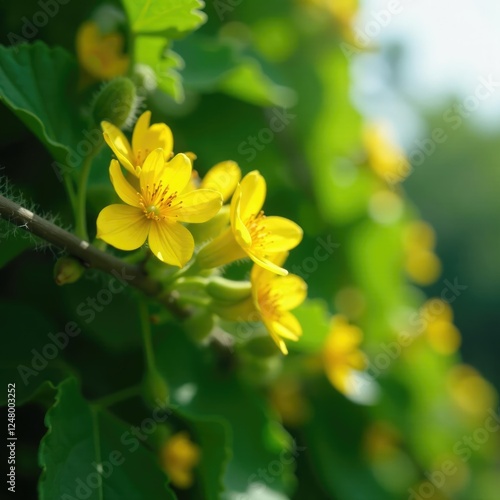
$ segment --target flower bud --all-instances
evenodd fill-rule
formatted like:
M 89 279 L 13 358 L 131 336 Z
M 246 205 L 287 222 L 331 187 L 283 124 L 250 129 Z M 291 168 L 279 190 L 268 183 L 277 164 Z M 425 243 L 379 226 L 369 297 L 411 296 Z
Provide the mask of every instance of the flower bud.
M 53 273 L 56 284 L 60 286 L 73 283 L 79 280 L 84 273 L 85 269 L 81 262 L 77 259 L 73 257 L 65 256 L 58 259 L 54 267 L 54 273 Z
M 251 283 L 249 282 L 232 281 L 219 276 L 212 276 L 210 279 L 206 287 L 206 292 L 213 298 L 220 301 L 226 301 L 230 303 L 235 303 L 247 299 L 251 294 Z
M 134 120 L 138 107 L 139 99 L 137 96 L 135 84 L 128 78 L 124 77 L 119 77 L 103 85 L 101 89 L 95 98 L 92 105 L 91 116 L 96 124 L 106 121 L 111 123 L 120 129 L 130 125 Z
M 143 397 L 145 402 L 152 408 L 167 408 L 170 398 L 170 391 L 167 383 L 164 377 L 159 372 L 154 369 L 150 369 L 146 374 L 143 381 Z

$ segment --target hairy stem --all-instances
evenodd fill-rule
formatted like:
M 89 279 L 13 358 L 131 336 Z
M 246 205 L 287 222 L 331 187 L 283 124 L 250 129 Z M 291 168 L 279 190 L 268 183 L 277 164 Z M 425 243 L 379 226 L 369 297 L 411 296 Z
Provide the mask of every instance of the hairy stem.
M 80 259 L 87 267 L 97 269 L 114 276 L 123 283 L 131 285 L 146 295 L 159 301 L 177 317 L 182 318 L 188 315 L 187 311 L 181 307 L 172 295 L 165 292 L 161 283 L 146 275 L 140 267 L 127 263 L 116 257 L 102 251 L 85 241 L 37 215 L 0 194 L 0 216 L 10 222 L 43 239 L 53 245 Z

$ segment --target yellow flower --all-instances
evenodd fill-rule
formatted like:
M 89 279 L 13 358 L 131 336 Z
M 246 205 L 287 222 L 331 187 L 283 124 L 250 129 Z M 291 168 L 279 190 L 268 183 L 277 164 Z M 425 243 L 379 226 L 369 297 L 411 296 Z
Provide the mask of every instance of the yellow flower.
M 307 298 L 307 285 L 301 277 L 294 275 L 278 276 L 272 272 L 258 265 L 254 265 L 251 272 L 252 293 L 253 303 L 261 319 L 272 338 L 284 355 L 289 354 L 283 339 L 297 341 L 302 334 L 302 328 L 298 320 L 290 311 L 296 308 Z M 284 262 L 287 254 L 278 255 L 279 263 Z
M 139 118 L 135 125 L 132 137 L 132 145 L 128 140 L 121 130 L 111 123 L 104 121 L 101 124 L 105 140 L 123 167 L 138 178 L 145 160 L 151 151 L 161 148 L 163 151 L 165 162 L 171 158 L 173 150 L 173 136 L 170 128 L 165 123 L 157 123 L 150 126 L 151 112 L 146 110 Z
M 348 323 L 347 319 L 343 316 L 337 315 L 332 318 L 329 334 L 325 342 L 323 350 L 323 360 L 325 372 L 332 385 L 344 394 L 349 394 L 349 382 L 351 374 L 355 371 L 362 371 L 366 366 L 366 357 L 358 348 L 361 343 L 363 335 L 361 329 Z
M 236 189 L 231 202 L 230 211 L 230 227 L 201 250 L 197 257 L 198 264 L 203 268 L 213 268 L 248 257 L 257 264 L 268 270 L 281 275 L 285 276 L 289 273 L 272 261 L 274 255 L 290 250 L 299 244 L 303 235 L 302 229 L 295 223 L 285 218 L 276 216 L 266 217 L 261 209 L 264 203 L 266 194 L 266 184 L 264 179 L 258 171 L 253 171 L 246 175 Z
M 461 338 L 460 333 L 453 323 L 453 313 L 449 304 L 437 298 L 428 301 L 424 304 L 421 310 L 421 316 L 427 325 L 424 333 L 429 343 L 434 350 L 441 354 L 447 355 L 455 353 L 458 349 L 461 343 Z
M 403 151 L 391 138 L 390 132 L 380 124 L 373 124 L 365 127 L 363 134 L 363 139 L 368 159 L 369 165 L 378 176 L 390 184 L 398 183 L 404 180 L 410 173 L 410 166 Z
M 428 285 L 433 283 L 438 278 L 441 271 L 441 262 L 434 252 L 435 244 L 435 234 L 433 228 L 428 224 L 422 221 L 416 221 L 410 223 L 405 229 L 403 236 L 403 242 L 405 254 L 405 261 L 404 266 L 407 274 L 414 282 L 420 285 Z
M 82 68 L 91 76 L 99 80 L 109 80 L 124 75 L 127 71 L 130 63 L 130 59 L 128 55 L 123 53 L 124 45 L 124 38 L 121 34 L 117 33 L 104 34 L 100 32 L 98 25 L 93 21 L 87 21 L 81 25 L 77 33 L 76 40 L 76 50 L 79 63 Z
M 199 463 L 201 451 L 199 447 L 191 441 L 187 432 L 180 432 L 173 435 L 163 446 L 160 451 L 160 463 L 162 468 L 168 475 L 172 484 L 181 489 L 187 489 L 192 485 L 194 480 L 193 469 Z
M 148 239 L 150 249 L 158 259 L 169 264 L 182 267 L 191 259 L 194 249 L 194 241 L 192 235 L 180 222 L 198 223 L 207 221 L 218 212 L 222 204 L 221 195 L 215 191 L 203 189 L 181 195 L 191 176 L 191 162 L 184 154 L 178 154 L 170 162 L 166 163 L 163 149 L 156 149 L 147 156 L 139 177 L 140 193 L 126 180 L 117 161 L 112 159 L 110 166 L 110 177 L 117 194 L 127 205 L 110 205 L 101 211 L 97 220 L 97 237 L 122 250 L 133 250 L 139 248 Z

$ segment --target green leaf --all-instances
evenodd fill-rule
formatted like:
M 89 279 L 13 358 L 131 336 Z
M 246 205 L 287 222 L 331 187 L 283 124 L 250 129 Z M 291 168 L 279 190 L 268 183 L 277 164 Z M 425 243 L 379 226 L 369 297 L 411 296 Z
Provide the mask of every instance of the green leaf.
M 220 90 L 230 95 L 259 106 L 279 106 L 287 108 L 292 106 L 297 102 L 297 97 L 295 92 L 287 87 L 276 84 L 273 80 L 265 74 L 260 63 L 255 59 L 248 57 L 233 71 L 224 79 L 220 86 Z
M 170 386 L 172 403 L 177 405 L 182 411 L 198 417 L 223 419 L 231 433 L 231 452 L 227 448 L 224 453 L 227 461 L 227 453 L 232 453 L 224 475 L 225 494 L 213 498 L 235 499 L 243 493 L 248 500 L 267 498 L 283 499 L 290 491 L 294 482 L 293 476 L 294 460 L 290 461 L 291 439 L 278 422 L 272 419 L 266 404 L 260 395 L 235 377 L 220 372 L 220 368 L 201 350 L 192 344 L 181 331 L 175 332 L 170 329 L 156 349 L 156 359 L 159 370 L 164 375 Z M 280 473 L 272 472 L 276 463 Z M 221 454 L 219 460 L 225 458 Z
M 30 400 L 41 390 L 45 387 L 51 387 L 66 377 L 69 373 L 61 360 L 61 349 L 54 340 L 59 333 L 55 325 L 40 311 L 26 304 L 4 301 L 0 306 L 0 316 L 2 320 L 2 331 L 6 340 L 4 346 L 0 351 L 0 382 L 4 388 L 9 384 L 15 384 L 16 394 L 16 403 L 20 405 Z M 0 397 L 0 405 L 5 405 L 7 398 L 6 392 L 1 392 Z
M 70 54 L 61 48 L 50 48 L 40 41 L 30 45 L 25 44 L 8 47 L 0 46 L 0 100 L 6 104 L 42 142 L 57 161 L 67 163 L 67 157 L 75 148 L 85 126 L 77 120 L 78 115 L 68 96 L 69 83 L 76 73 L 76 62 Z M 80 163 L 77 156 L 75 162 Z
M 164 37 L 146 36 L 141 36 L 136 39 L 135 49 L 136 59 L 138 63 L 144 64 L 150 67 L 154 73 L 158 87 L 163 91 L 172 96 L 178 102 L 182 102 L 184 98 L 184 91 L 182 85 L 182 78 L 178 70 L 184 67 L 184 62 L 180 56 L 168 48 L 170 43 Z
M 206 21 L 206 15 L 197 9 L 203 8 L 203 2 L 196 0 L 165 0 L 161 1 L 145 0 L 123 0 L 122 2 L 128 15 L 129 21 L 133 33 L 156 33 L 171 30 L 179 32 L 184 32 L 194 30 Z
M 106 500 L 117 500 L 128 498 L 155 500 L 176 499 L 175 495 L 167 485 L 167 478 L 159 468 L 156 458 L 132 433 L 133 426 L 127 426 L 106 411 L 91 405 L 81 395 L 75 379 L 71 378 L 59 384 L 56 402 L 48 412 L 45 420 L 48 430 L 40 445 L 39 462 L 43 469 L 39 485 L 39 496 L 41 500 L 52 500 L 56 498 L 71 500 L 79 498 Z

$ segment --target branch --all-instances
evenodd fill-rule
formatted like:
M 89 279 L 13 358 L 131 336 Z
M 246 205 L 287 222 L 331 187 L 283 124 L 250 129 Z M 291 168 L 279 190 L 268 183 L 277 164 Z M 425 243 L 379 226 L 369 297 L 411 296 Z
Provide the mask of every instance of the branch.
M 179 306 L 172 295 L 164 293 L 161 283 L 146 275 L 140 267 L 126 263 L 120 259 L 98 249 L 85 241 L 44 219 L 0 194 L 0 216 L 50 243 L 59 248 L 66 251 L 71 255 L 80 259 L 87 267 L 97 269 L 126 281 L 131 285 L 142 292 L 147 296 L 159 301 L 177 317 L 182 318 L 188 316 L 187 311 Z

